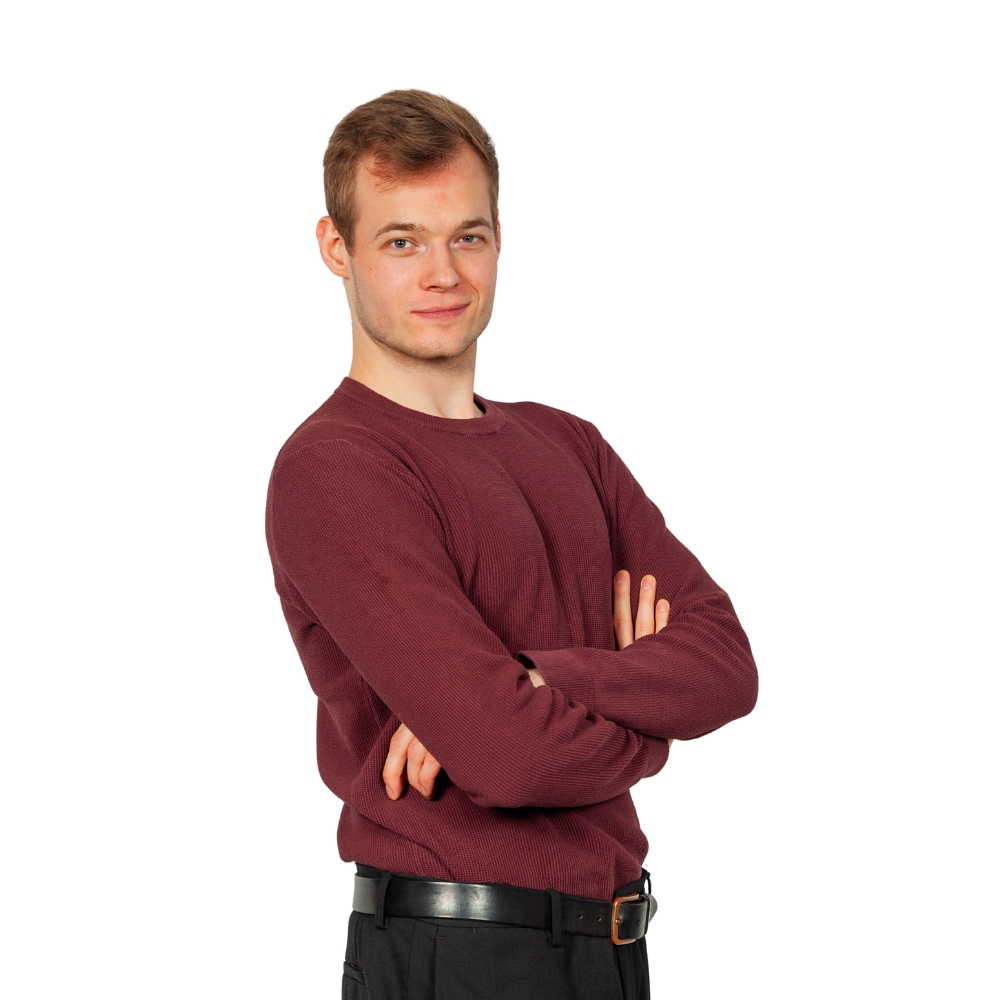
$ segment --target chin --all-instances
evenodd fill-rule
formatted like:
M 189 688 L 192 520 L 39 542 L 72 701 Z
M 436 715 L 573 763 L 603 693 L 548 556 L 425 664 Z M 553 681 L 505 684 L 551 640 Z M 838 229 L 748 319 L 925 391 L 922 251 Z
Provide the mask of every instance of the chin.
M 425 360 L 452 358 L 458 357 L 465 353 L 478 339 L 478 333 L 464 330 L 460 333 L 430 332 L 425 331 L 419 334 L 412 333 L 393 345 L 398 350 L 407 355 Z

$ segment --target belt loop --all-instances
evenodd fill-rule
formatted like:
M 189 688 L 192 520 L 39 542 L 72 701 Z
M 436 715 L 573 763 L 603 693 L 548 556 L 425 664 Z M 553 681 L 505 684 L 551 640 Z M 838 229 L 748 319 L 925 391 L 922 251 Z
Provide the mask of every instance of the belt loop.
M 551 946 L 557 948 L 562 948 L 562 905 L 561 894 L 555 890 L 548 890 L 551 903 L 551 920 L 552 924 L 551 933 Z
M 375 910 L 375 927 L 379 929 L 387 929 L 387 922 L 385 912 L 385 899 L 391 876 L 387 874 L 383 874 L 380 879 L 377 891 Z
M 652 896 L 652 891 L 651 874 L 646 870 L 642 868 L 642 876 L 645 883 L 645 892 Z

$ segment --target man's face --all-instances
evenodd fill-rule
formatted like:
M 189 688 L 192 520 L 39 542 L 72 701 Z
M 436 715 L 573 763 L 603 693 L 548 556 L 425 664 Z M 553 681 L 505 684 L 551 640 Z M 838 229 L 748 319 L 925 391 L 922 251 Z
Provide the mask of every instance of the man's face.
M 467 146 L 455 160 L 433 173 L 416 178 L 380 178 L 363 163 L 358 170 L 356 194 L 358 213 L 353 251 L 347 260 L 346 285 L 355 318 L 370 338 L 406 356 L 423 359 L 452 358 L 463 354 L 476 340 L 489 322 L 494 301 L 499 243 L 491 225 L 488 178 L 480 159 Z

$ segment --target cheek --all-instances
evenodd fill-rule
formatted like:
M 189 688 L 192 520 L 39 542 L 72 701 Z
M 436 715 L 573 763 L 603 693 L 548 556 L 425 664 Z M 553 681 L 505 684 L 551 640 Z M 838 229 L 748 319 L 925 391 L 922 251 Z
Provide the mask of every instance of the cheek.
M 391 264 L 372 264 L 358 271 L 359 289 L 369 307 L 381 314 L 391 314 L 405 299 L 407 290 L 410 286 L 411 282 L 405 270 L 395 266 Z
M 480 296 L 487 300 L 492 298 L 497 278 L 497 262 L 495 257 L 483 257 L 469 259 L 463 269 L 463 277 L 479 292 Z

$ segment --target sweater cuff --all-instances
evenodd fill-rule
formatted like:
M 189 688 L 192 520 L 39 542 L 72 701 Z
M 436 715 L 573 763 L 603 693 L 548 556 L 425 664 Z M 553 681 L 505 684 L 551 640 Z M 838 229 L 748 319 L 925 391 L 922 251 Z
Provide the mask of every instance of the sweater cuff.
M 569 700 L 583 705 L 591 713 L 595 712 L 596 698 L 594 681 L 589 667 L 574 661 L 573 651 L 569 649 L 564 650 L 528 651 L 519 653 L 516 658 L 526 666 L 538 668 L 546 684 L 558 690 Z

